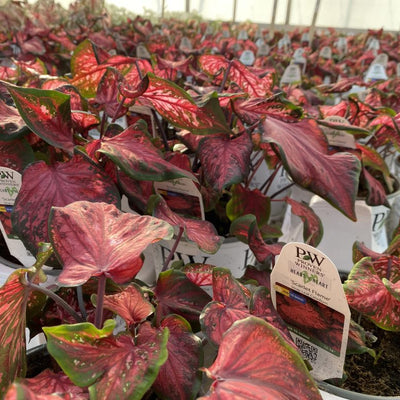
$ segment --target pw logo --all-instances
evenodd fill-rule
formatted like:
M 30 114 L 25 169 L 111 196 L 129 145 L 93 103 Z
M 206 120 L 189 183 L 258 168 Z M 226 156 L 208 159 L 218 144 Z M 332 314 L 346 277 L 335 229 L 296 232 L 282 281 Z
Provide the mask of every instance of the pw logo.
M 312 264 L 316 263 L 319 267 L 325 259 L 325 257 L 320 257 L 319 259 L 318 255 L 309 251 L 307 251 L 301 248 L 296 246 L 297 252 L 297 257 L 302 259 L 311 261 Z
M 308 272 L 304 270 L 304 271 L 301 272 L 301 274 L 303 278 L 304 284 L 306 284 L 310 282 L 318 282 L 318 278 L 316 274 L 308 274 Z

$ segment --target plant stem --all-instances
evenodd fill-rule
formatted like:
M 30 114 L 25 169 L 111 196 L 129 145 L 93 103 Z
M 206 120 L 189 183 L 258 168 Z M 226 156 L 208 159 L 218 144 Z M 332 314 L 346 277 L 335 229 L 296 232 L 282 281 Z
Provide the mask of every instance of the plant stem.
M 103 308 L 105 292 L 106 282 L 106 277 L 103 273 L 99 278 L 98 282 L 97 301 L 95 319 L 95 326 L 99 329 L 101 329 L 103 317 Z
M 226 70 L 222 81 L 219 89 L 219 92 L 222 92 L 224 88 L 230 71 L 231 67 L 231 62 L 229 62 L 229 64 Z
M 68 303 L 59 296 L 50 290 L 46 288 L 39 285 L 33 283 L 28 280 L 27 279 L 26 284 L 26 285 L 34 290 L 38 291 L 44 294 L 55 301 L 56 303 L 62 307 L 78 322 L 84 322 L 84 320 Z
M 83 320 L 87 320 L 87 315 L 86 310 L 84 304 L 83 295 L 82 286 L 77 286 L 76 289 L 77 296 L 79 308 L 83 318 L 85 319 Z
M 121 110 L 125 101 L 126 97 L 124 96 L 122 96 L 121 100 L 118 105 L 117 111 L 116 111 L 114 116 L 111 122 L 112 123 L 114 123 L 116 121 L 117 117 Z
M 246 184 L 246 188 L 248 188 L 257 171 L 261 165 L 263 163 L 264 159 L 263 155 L 262 155 L 253 166 L 253 170 L 252 170 L 251 174 L 250 174 Z
M 107 117 L 106 113 L 103 111 L 101 123 L 100 130 L 100 138 L 103 138 L 104 134 L 105 134 L 104 129 L 105 129 L 105 125 Z
M 388 263 L 388 265 L 386 275 L 386 279 L 389 280 L 390 280 L 392 265 L 392 258 L 389 258 Z
M 291 183 L 287 185 L 275 193 L 270 196 L 270 199 L 272 199 L 288 189 L 289 188 L 291 187 L 296 183 L 292 182 Z
M 280 161 L 275 167 L 274 171 L 273 172 L 259 189 L 259 190 L 265 194 L 267 193 L 271 185 L 273 180 L 277 174 L 279 169 L 281 166 L 282 165 Z
M 169 264 L 173 257 L 177 247 L 181 239 L 184 229 L 181 225 L 179 228 L 179 231 L 174 244 L 173 247 L 172 247 L 167 259 L 165 261 L 162 269 L 161 272 L 163 272 L 167 270 Z

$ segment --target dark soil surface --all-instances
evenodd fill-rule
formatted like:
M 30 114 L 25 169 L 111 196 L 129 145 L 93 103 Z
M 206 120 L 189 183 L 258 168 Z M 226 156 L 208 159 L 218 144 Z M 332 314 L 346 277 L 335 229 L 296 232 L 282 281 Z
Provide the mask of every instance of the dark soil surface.
M 345 389 L 371 395 L 386 396 L 400 396 L 400 333 L 384 331 L 373 326 L 364 327 L 379 338 L 372 346 L 378 356 L 376 361 L 372 356 L 367 353 L 359 355 L 351 355 L 346 357 L 345 367 L 345 371 L 347 378 L 344 383 L 340 386 Z

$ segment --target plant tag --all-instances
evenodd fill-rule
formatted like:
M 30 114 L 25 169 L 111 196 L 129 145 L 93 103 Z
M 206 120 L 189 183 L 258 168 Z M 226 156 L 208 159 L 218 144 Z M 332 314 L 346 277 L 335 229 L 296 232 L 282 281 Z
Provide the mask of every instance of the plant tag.
M 151 131 L 153 138 L 157 138 L 157 134 L 156 123 L 154 115 L 152 111 L 149 107 L 140 105 L 134 105 L 129 108 L 129 112 L 144 115 L 150 120 L 151 127 Z
M 294 242 L 284 245 L 271 274 L 271 297 L 274 305 L 280 315 L 287 324 L 293 339 L 303 358 L 309 362 L 313 368 L 311 374 L 317 380 L 342 377 L 347 345 L 350 320 L 350 311 L 337 268 L 326 255 L 313 247 L 303 243 Z
M 278 48 L 281 49 L 285 47 L 285 46 L 289 47 L 291 45 L 291 41 L 288 35 L 289 34 L 285 34 L 278 42 Z
M 255 58 L 254 52 L 250 50 L 244 50 L 241 55 L 239 60 L 245 65 L 247 66 L 251 66 L 254 64 Z
M 365 76 L 364 81 L 364 82 L 368 83 L 377 81 L 382 80 L 387 80 L 388 78 L 385 67 L 381 64 L 371 64 Z
M 332 146 L 346 147 L 347 148 L 356 149 L 356 144 L 355 139 L 353 135 L 342 130 L 324 126 L 320 126 L 328 140 L 329 145 Z M 346 118 L 338 116 L 329 116 L 323 120 L 333 124 L 350 125 L 350 124 Z
M 248 34 L 246 30 L 240 30 L 238 34 L 238 35 L 237 39 L 240 40 L 247 40 L 248 38 Z
M 374 38 L 370 38 L 367 42 L 367 50 L 374 50 L 376 51 L 380 49 L 380 43 L 378 39 Z
M 192 44 L 189 38 L 187 37 L 182 37 L 179 48 L 181 49 L 179 50 L 192 50 L 193 48 Z
M 319 54 L 320 56 L 321 57 L 325 59 L 331 59 L 332 57 L 332 50 L 330 46 L 324 46 L 321 50 Z
M 225 38 L 230 38 L 230 31 L 227 29 L 223 29 L 222 32 L 222 37 Z
M 347 39 L 344 37 L 339 37 L 336 43 L 336 46 L 340 53 L 345 54 L 347 53 Z
M 143 43 L 140 43 L 136 48 L 136 57 L 142 59 L 150 59 L 151 57 L 149 52 Z
M 258 37 L 258 38 L 255 43 L 258 48 L 264 44 L 265 44 L 265 42 L 263 38 L 262 37 Z
M 380 64 L 385 68 L 386 68 L 388 63 L 389 59 L 388 55 L 386 53 L 382 53 L 378 55 L 377 55 L 373 61 L 372 61 L 371 65 L 376 64 Z
M 298 64 L 291 64 L 286 67 L 286 68 L 281 78 L 280 85 L 287 84 L 297 84 L 301 83 L 301 72 L 300 68 Z
M 154 185 L 155 191 L 163 197 L 172 211 L 185 217 L 200 219 L 205 220 L 203 199 L 201 194 L 194 182 L 186 177 L 172 180 L 161 182 L 155 182 Z
M 0 204 L 7 205 L 13 205 L 21 186 L 22 175 L 18 172 L 12 169 L 5 167 L 0 166 Z
M 309 43 L 309 34 L 308 32 L 304 32 L 301 37 L 301 41 L 302 43 L 306 42 Z
M 270 54 L 270 50 L 271 50 L 269 45 L 265 43 L 258 48 L 257 54 L 257 58 L 258 57 L 268 56 Z

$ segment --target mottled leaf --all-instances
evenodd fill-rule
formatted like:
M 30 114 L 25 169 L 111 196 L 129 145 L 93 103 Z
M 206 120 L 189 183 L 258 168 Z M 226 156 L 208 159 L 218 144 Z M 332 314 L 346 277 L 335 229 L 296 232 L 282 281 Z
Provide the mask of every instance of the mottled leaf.
M 17 138 L 25 134 L 29 131 L 24 121 L 21 117 L 18 111 L 15 107 L 9 106 L 4 102 L 0 100 L 0 140 L 4 141 L 7 140 L 12 140 Z
M 48 242 L 48 233 L 47 220 L 52 206 L 64 206 L 72 202 L 80 200 L 97 201 L 102 201 L 119 206 L 120 200 L 118 191 L 112 180 L 93 165 L 85 161 L 80 157 L 75 157 L 68 162 L 56 163 L 51 167 L 42 161 L 35 162 L 25 169 L 22 179 L 22 185 L 16 200 L 12 214 L 13 229 L 26 246 L 33 254 L 37 254 L 37 243 L 42 242 Z
M 301 203 L 295 200 L 285 196 L 285 200 L 291 207 L 291 212 L 301 218 L 303 225 L 303 236 L 304 242 L 309 244 L 315 247 L 319 244 L 322 238 L 323 234 L 323 228 L 322 223 L 320 219 L 313 209 L 303 202 Z
M 26 166 L 34 160 L 34 154 L 32 149 L 28 142 L 23 138 L 5 142 L 0 141 L 0 151 L 1 157 L 0 162 L 0 166 L 6 167 L 18 171 L 20 174 Z
M 73 286 L 85 283 L 90 277 L 103 275 L 118 283 L 123 283 L 134 277 L 139 271 L 143 263 L 141 255 L 148 245 L 163 238 L 170 239 L 173 234 L 173 229 L 168 223 L 149 216 L 144 216 L 121 212 L 113 204 L 78 201 L 63 207 L 52 207 L 49 219 L 49 234 L 52 246 L 64 268 L 58 278 L 59 282 L 65 285 Z
M 390 206 L 389 202 L 387 198 L 386 191 L 382 183 L 377 179 L 364 167 L 362 170 L 362 180 L 367 190 L 366 201 L 367 205 L 374 206 L 384 205 L 389 208 Z
M 245 133 L 238 137 L 233 139 L 225 137 L 212 137 L 203 139 L 199 146 L 198 153 L 206 179 L 215 190 L 221 191 L 228 186 L 243 181 L 247 174 L 250 163 L 250 157 L 252 150 L 252 143 L 248 134 Z
M 398 288 L 399 284 L 393 284 L 385 278 L 380 278 L 373 265 L 370 258 L 363 258 L 354 266 L 344 284 L 344 289 L 349 305 L 351 308 L 367 317 L 375 324 L 382 329 L 394 331 L 400 331 L 400 292 Z
M 194 398 L 198 391 L 201 381 L 201 373 L 199 369 L 202 365 L 202 360 L 203 356 L 201 339 L 193 333 L 189 324 L 185 319 L 177 315 L 168 315 L 161 323 L 161 328 L 168 328 L 169 332 L 169 337 L 167 345 L 168 357 L 166 363 L 162 365 L 153 386 L 153 388 L 160 397 L 171 400 L 189 400 Z
M 208 221 L 182 217 L 176 213 L 173 212 L 168 206 L 166 201 L 159 195 L 155 195 L 150 198 L 148 207 L 153 216 L 161 219 L 176 227 L 183 228 L 185 236 L 189 241 L 195 242 L 202 251 L 213 254 L 217 252 L 223 240 L 218 234 L 213 224 Z
M 211 299 L 207 293 L 195 284 L 190 281 L 183 272 L 171 269 L 164 272 L 160 273 L 154 292 L 157 299 L 157 307 L 156 312 L 157 320 L 160 321 L 167 315 L 174 313 L 182 316 L 192 324 L 198 324 L 199 315 L 204 307 Z
M 217 357 L 213 365 L 205 369 L 206 374 L 214 380 L 208 394 L 198 399 L 201 400 L 233 399 L 242 400 L 288 399 L 293 400 L 321 400 L 321 395 L 298 352 L 291 347 L 275 328 L 266 322 L 256 317 L 250 317 L 234 323 L 224 336 L 220 345 Z
M 28 127 L 41 138 L 52 146 L 58 147 L 72 154 L 74 145 L 73 140 L 70 100 L 70 96 L 53 90 L 47 90 L 19 87 L 13 85 L 7 84 L 7 88 L 15 101 L 18 111 Z
M 264 123 L 263 140 L 275 144 L 274 148 L 281 159 L 285 168 L 295 183 L 319 195 L 351 219 L 356 221 L 355 208 L 355 201 L 358 190 L 358 184 L 361 165 L 357 157 L 348 153 L 336 153 L 332 155 L 327 155 L 327 141 L 314 120 L 304 120 L 300 122 L 290 124 L 269 117 Z
M 186 264 L 182 269 L 182 270 L 190 280 L 194 283 L 199 286 L 208 286 L 212 285 L 212 279 L 213 281 L 212 275 L 214 266 L 208 264 L 196 263 L 191 264 Z
M 168 330 L 157 331 L 148 324 L 142 325 L 136 340 L 129 334 L 122 334 L 116 337 L 111 336 L 115 325 L 115 321 L 107 320 L 104 327 L 100 330 L 90 323 L 84 323 L 72 325 L 63 325 L 44 328 L 48 343 L 48 351 L 55 359 L 74 384 L 81 386 L 89 386 L 90 397 L 102 400 L 113 398 L 128 398 L 132 400 L 139 400 L 150 387 L 156 378 L 159 368 L 167 360 L 167 353 L 166 346 L 168 338 Z

